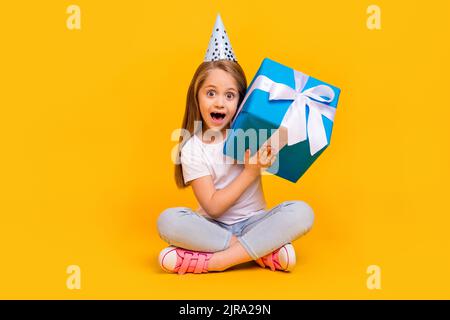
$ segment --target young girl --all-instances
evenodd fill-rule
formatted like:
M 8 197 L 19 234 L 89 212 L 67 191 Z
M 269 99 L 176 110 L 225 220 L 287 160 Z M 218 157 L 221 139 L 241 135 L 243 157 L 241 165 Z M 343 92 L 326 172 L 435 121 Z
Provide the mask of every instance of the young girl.
M 180 274 L 189 273 L 202 273 L 212 271 L 223 271 L 235 265 L 254 260 L 262 267 L 268 267 L 272 270 L 291 271 L 296 263 L 295 250 L 290 242 L 310 231 L 314 219 L 313 210 L 303 201 L 286 201 L 267 211 L 261 183 L 261 170 L 271 166 L 276 159 L 269 146 L 262 148 L 251 157 L 248 149 L 243 164 L 233 162 L 223 154 L 223 146 L 230 123 L 244 97 L 247 85 L 245 75 L 235 58 L 219 16 L 218 16 L 205 61 L 197 68 L 188 91 L 183 126 L 192 136 L 180 144 L 179 161 L 175 167 L 175 179 L 178 187 L 183 188 L 190 185 L 201 207 L 196 211 L 186 207 L 168 208 L 160 214 L 157 224 L 160 237 L 170 245 L 161 251 L 158 262 L 163 270 Z M 201 124 L 200 130 L 195 130 L 196 120 Z M 210 136 L 213 131 L 214 141 Z

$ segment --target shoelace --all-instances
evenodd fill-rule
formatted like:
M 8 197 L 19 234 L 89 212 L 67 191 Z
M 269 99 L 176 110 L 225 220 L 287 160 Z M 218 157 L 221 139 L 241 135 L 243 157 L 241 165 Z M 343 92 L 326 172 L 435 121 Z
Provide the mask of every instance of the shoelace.
M 185 273 L 188 272 L 198 273 L 207 272 L 206 264 L 207 260 L 207 255 L 205 254 L 200 253 L 196 252 L 185 252 L 183 257 L 181 258 L 183 259 L 182 263 L 179 268 L 178 273 L 180 275 Z

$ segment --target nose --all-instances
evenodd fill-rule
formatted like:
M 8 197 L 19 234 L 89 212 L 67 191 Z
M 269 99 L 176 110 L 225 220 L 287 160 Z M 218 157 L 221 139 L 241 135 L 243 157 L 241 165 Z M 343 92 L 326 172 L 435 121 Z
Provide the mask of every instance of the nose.
M 216 106 L 219 110 L 220 109 L 224 108 L 224 98 L 220 96 L 217 96 L 216 100 L 215 101 L 215 108 Z

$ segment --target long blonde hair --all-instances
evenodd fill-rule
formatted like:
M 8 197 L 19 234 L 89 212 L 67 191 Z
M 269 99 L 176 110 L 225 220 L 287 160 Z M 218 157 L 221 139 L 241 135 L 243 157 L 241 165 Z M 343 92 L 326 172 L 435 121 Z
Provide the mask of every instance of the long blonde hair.
M 198 67 L 192 79 L 187 93 L 186 108 L 181 128 L 189 131 L 191 137 L 194 133 L 194 125 L 195 121 L 202 121 L 198 100 L 198 92 L 208 75 L 210 71 L 217 68 L 229 73 L 236 81 L 239 97 L 238 106 L 240 105 L 244 97 L 247 86 L 247 83 L 244 71 L 238 63 L 230 60 L 220 60 L 216 61 L 210 61 L 201 63 Z M 181 133 L 179 140 L 175 166 L 175 181 L 178 188 L 184 188 L 188 185 L 184 184 L 184 180 L 180 161 L 181 149 L 188 139 L 183 140 L 183 137 Z

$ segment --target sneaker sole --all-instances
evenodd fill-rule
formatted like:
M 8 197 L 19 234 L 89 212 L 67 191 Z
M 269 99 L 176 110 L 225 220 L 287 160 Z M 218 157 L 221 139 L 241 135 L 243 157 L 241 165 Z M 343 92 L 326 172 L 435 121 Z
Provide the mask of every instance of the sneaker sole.
M 172 267 L 175 267 L 176 261 L 168 261 L 167 259 L 167 255 L 177 249 L 173 246 L 169 246 L 161 251 L 158 258 L 159 264 L 164 271 L 172 273 L 175 272 L 169 269 L 164 266 L 164 262 L 166 262 L 166 264 L 170 264 L 174 266 Z M 176 256 L 175 254 L 175 258 L 176 260 Z
M 287 258 L 286 264 L 287 262 L 287 264 L 284 270 L 282 271 L 292 271 L 294 268 L 296 264 L 296 257 L 295 250 L 292 244 L 288 244 L 284 246 L 283 247 L 281 250 L 284 250 Z

